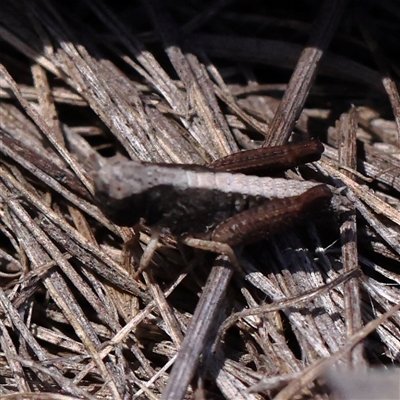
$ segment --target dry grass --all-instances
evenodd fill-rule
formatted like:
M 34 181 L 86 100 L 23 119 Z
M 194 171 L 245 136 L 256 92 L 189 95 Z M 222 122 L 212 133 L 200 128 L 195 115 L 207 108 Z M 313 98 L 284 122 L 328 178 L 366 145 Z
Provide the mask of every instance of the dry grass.
M 365 367 L 396 364 L 400 348 L 400 277 L 399 146 L 400 103 L 396 83 L 399 76 L 398 39 L 400 8 L 395 1 L 384 0 L 359 10 L 354 2 L 326 1 L 325 9 L 315 0 L 292 6 L 292 2 L 189 2 L 150 0 L 139 3 L 123 2 L 75 1 L 65 8 L 52 1 L 4 1 L 0 17 L 0 220 L 0 315 L 0 393 L 8 398 L 134 398 L 178 398 L 195 372 L 185 396 L 198 399 L 333 398 L 321 377 L 333 363 L 362 371 Z M 108 221 L 95 205 L 90 171 L 115 155 L 154 162 L 205 164 L 240 149 L 287 142 L 290 136 L 292 141 L 318 137 L 326 144 L 322 160 L 299 171 L 287 172 L 326 182 L 337 188 L 335 197 L 347 205 L 255 245 L 245 247 L 240 257 L 245 277 L 237 275 L 222 258 L 189 249 L 177 251 L 175 239 L 164 235 L 151 266 L 137 281 L 132 276 L 151 235 L 148 229 L 121 228 Z M 173 362 L 175 385 L 165 388 Z

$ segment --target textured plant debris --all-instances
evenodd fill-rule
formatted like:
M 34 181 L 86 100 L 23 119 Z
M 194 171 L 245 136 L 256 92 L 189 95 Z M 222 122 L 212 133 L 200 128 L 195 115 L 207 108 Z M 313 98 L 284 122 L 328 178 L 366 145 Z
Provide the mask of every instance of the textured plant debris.
M 369 368 L 397 365 L 400 345 L 399 312 L 400 209 L 398 55 L 399 5 L 388 0 L 358 8 L 357 2 L 335 1 L 299 3 L 163 1 L 129 2 L 72 2 L 65 7 L 55 2 L 19 2 L 3 1 L 0 22 L 0 301 L 1 393 L 56 398 L 209 398 L 244 399 L 335 398 L 325 383 L 332 365 L 363 371 Z M 177 245 L 175 238 L 163 234 L 158 244 L 152 240 L 150 227 L 118 227 L 96 206 L 91 172 L 109 163 L 131 159 L 145 162 L 208 165 L 237 151 L 288 142 L 295 144 L 319 138 L 326 148 L 321 160 L 287 171 L 284 178 L 329 184 L 343 200 L 335 209 L 237 251 L 243 273 L 235 272 L 222 256 Z M 148 245 L 156 250 L 149 269 L 134 279 L 141 258 Z

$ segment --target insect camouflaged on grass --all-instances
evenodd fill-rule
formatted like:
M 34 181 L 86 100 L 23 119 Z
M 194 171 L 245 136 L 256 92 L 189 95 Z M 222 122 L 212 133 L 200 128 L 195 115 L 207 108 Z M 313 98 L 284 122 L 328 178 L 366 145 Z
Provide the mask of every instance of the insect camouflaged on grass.
M 134 161 L 121 161 L 104 166 L 95 175 L 96 198 L 100 207 L 109 218 L 118 225 L 133 226 L 142 220 L 155 231 L 153 246 L 159 232 L 166 229 L 186 244 L 196 247 L 226 254 L 235 262 L 233 252 L 227 247 L 254 242 L 272 235 L 299 220 L 317 207 L 325 207 L 330 201 L 332 194 L 328 187 L 315 182 L 266 177 L 250 176 L 239 173 L 221 172 L 224 168 L 233 171 L 243 169 L 251 172 L 259 167 L 265 171 L 292 167 L 304 161 L 318 160 L 323 150 L 322 144 L 315 140 L 308 143 L 264 148 L 254 151 L 238 153 L 218 161 L 210 167 L 194 165 L 156 164 Z
M 305 162 L 318 160 L 323 152 L 323 146 L 318 140 L 296 145 L 265 148 L 254 151 L 238 153 L 217 161 L 209 168 L 194 166 L 155 164 L 128 162 L 105 167 L 98 172 L 95 181 L 99 205 L 114 222 L 124 225 L 133 225 L 143 217 L 157 232 L 164 227 L 180 238 L 189 233 L 201 239 L 185 238 L 184 243 L 228 255 L 232 264 L 239 268 L 231 246 L 254 242 L 280 231 L 304 218 L 310 212 L 327 206 L 333 195 L 327 186 L 311 182 L 285 180 L 281 178 L 263 178 L 220 172 L 222 170 L 251 172 L 259 169 L 270 172 L 291 168 Z M 194 374 L 200 357 L 206 346 L 214 326 L 213 319 L 217 312 L 215 295 L 221 299 L 232 275 L 231 268 L 212 268 L 209 280 L 217 280 L 220 284 L 214 289 L 207 283 L 179 351 L 162 396 L 163 400 L 181 400 Z M 142 256 L 139 272 L 149 263 L 154 252 L 158 239 L 157 233 L 150 242 Z

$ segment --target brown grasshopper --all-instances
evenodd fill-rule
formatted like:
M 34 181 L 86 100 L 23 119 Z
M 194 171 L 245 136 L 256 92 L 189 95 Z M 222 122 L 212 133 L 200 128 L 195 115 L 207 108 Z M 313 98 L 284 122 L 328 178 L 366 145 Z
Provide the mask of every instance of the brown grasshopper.
M 216 161 L 208 168 L 189 165 L 150 164 L 130 161 L 104 167 L 95 175 L 96 195 L 101 207 L 111 220 L 120 225 L 133 226 L 142 219 L 155 230 L 156 234 L 146 249 L 139 267 L 139 273 L 150 261 L 158 240 L 158 232 L 165 228 L 188 245 L 226 254 L 234 266 L 240 268 L 231 246 L 235 246 L 258 241 L 294 224 L 312 212 L 329 205 L 332 195 L 329 187 L 317 183 L 273 178 L 261 178 L 236 173 L 240 170 L 250 174 L 256 170 L 271 173 L 290 168 L 302 163 L 318 160 L 323 151 L 323 146 L 318 140 L 307 143 L 272 147 L 238 153 Z M 225 291 L 219 284 L 216 289 L 207 284 L 180 349 L 162 398 L 166 400 L 183 398 L 187 387 L 194 374 L 199 358 L 205 347 L 212 328 L 212 323 L 204 324 L 204 312 L 214 314 L 219 311 L 213 307 L 215 300 L 206 300 L 217 291 Z M 223 286 L 227 286 L 231 276 L 229 268 L 213 274 Z
M 149 262 L 158 240 L 158 235 L 161 230 L 166 230 L 190 246 L 221 253 L 227 255 L 237 268 L 238 264 L 231 247 L 258 241 L 284 229 L 302 219 L 311 211 L 328 205 L 332 196 L 330 189 L 325 185 L 313 182 L 247 175 L 236 172 L 240 170 L 250 173 L 261 167 L 263 171 L 273 172 L 295 166 L 302 162 L 314 161 L 320 158 L 323 148 L 319 140 L 303 144 L 278 146 L 237 153 L 217 161 L 209 167 L 194 165 L 156 164 L 133 161 L 122 161 L 104 166 L 95 175 L 96 197 L 99 205 L 107 216 L 118 225 L 133 226 L 142 221 L 154 230 L 154 238 L 141 260 L 140 271 Z

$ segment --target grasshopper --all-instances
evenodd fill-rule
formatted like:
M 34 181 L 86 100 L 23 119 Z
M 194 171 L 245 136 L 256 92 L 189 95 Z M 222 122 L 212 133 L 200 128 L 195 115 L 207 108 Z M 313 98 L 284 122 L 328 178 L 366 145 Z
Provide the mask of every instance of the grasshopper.
M 306 144 L 278 146 L 237 153 L 217 161 L 209 167 L 194 165 L 157 164 L 134 161 L 120 161 L 105 166 L 95 173 L 94 179 L 98 204 L 107 216 L 117 225 L 132 226 L 142 222 L 151 227 L 154 232 L 153 243 L 149 252 L 154 252 L 160 231 L 166 231 L 190 246 L 226 254 L 237 267 L 238 263 L 230 247 L 255 242 L 272 235 L 295 223 L 317 208 L 327 207 L 333 194 L 327 186 L 316 182 L 247 175 L 236 172 L 240 170 L 250 173 L 261 166 L 268 171 L 292 167 L 303 161 L 313 161 L 319 159 L 323 149 L 322 144 L 316 140 Z M 141 260 L 140 271 L 149 261 L 150 255 L 146 254 Z
M 328 207 L 333 193 L 327 186 L 319 183 L 267 177 L 248 176 L 237 172 L 241 171 L 252 174 L 255 170 L 270 173 L 294 167 L 301 163 L 319 160 L 324 148 L 319 140 L 308 143 L 271 147 L 237 153 L 216 161 L 209 167 L 186 165 L 152 164 L 133 161 L 120 162 L 103 167 L 95 175 L 96 196 L 101 208 L 112 221 L 120 225 L 133 226 L 142 220 L 154 230 L 155 234 L 143 254 L 138 273 L 150 262 L 158 240 L 158 233 L 164 228 L 184 243 L 194 247 L 221 253 L 228 256 L 233 266 L 241 270 L 232 247 L 258 241 L 274 234 L 299 221 L 316 210 Z M 166 400 L 183 398 L 186 389 L 195 372 L 199 357 L 206 345 L 206 339 L 212 330 L 212 326 L 203 324 L 202 312 L 208 311 L 214 313 L 218 310 L 202 305 L 197 308 L 172 370 L 162 398 Z M 220 275 L 220 281 L 228 284 L 231 273 L 227 270 Z

